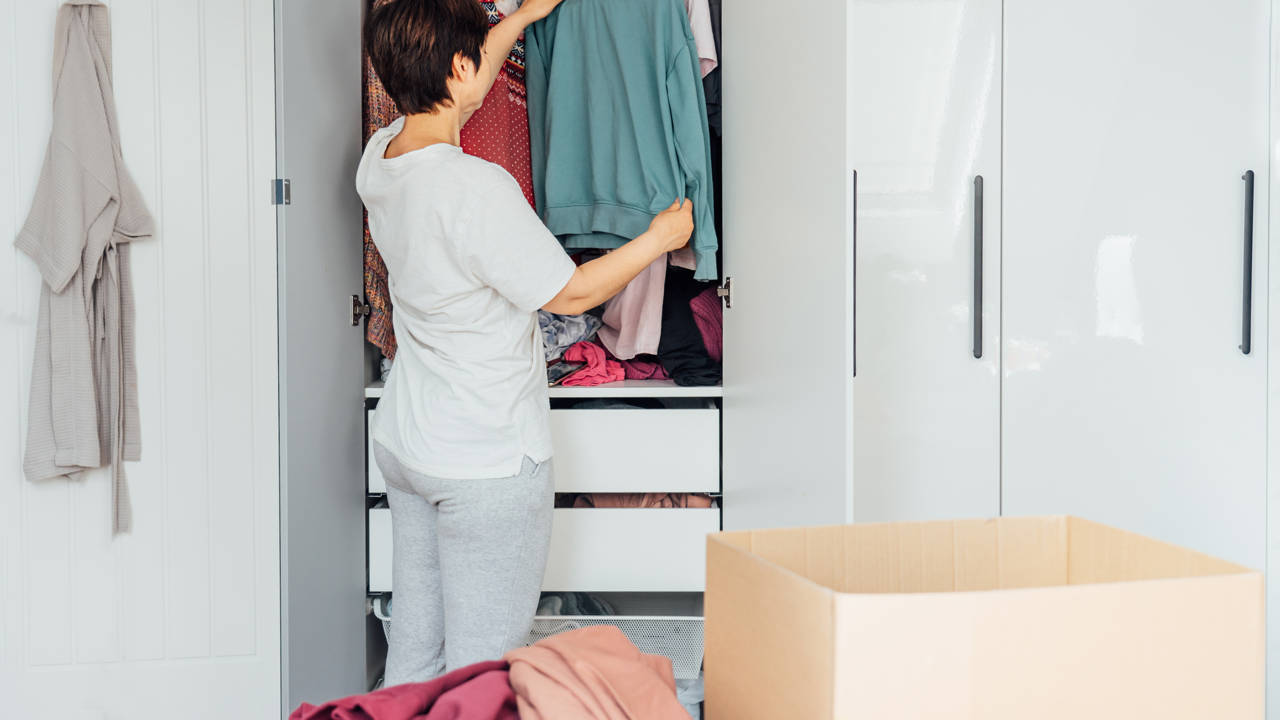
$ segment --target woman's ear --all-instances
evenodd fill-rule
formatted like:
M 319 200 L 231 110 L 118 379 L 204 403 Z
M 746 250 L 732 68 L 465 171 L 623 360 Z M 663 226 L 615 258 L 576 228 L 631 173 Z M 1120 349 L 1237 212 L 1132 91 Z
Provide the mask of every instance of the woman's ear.
M 452 75 L 458 80 L 462 82 L 468 82 L 477 74 L 478 69 L 475 64 L 471 59 L 466 57 L 461 53 L 456 53 L 453 59 L 452 68 Z

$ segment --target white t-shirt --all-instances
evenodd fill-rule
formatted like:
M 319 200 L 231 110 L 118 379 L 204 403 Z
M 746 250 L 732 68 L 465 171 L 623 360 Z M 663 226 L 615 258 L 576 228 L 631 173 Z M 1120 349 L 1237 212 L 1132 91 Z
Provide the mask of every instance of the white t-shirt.
M 384 155 L 387 145 L 403 126 L 402 118 L 375 133 L 368 143 L 357 172 L 356 185 L 367 209 L 372 238 L 387 265 L 398 350 L 371 427 L 372 436 L 410 469 L 438 478 L 476 479 L 512 476 L 518 473 L 525 455 L 538 463 L 552 457 L 546 370 L 536 311 L 566 287 L 576 266 L 530 207 L 516 181 L 504 169 L 446 144 L 431 145 L 388 160 Z

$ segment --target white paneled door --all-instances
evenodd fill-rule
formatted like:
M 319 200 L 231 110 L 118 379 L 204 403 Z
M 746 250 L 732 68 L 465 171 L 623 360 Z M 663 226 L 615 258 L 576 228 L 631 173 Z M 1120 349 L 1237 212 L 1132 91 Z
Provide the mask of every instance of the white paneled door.
M 137 315 L 137 357 L 143 462 L 128 465 L 134 520 L 132 533 L 112 539 L 107 473 L 95 471 L 75 481 L 28 483 L 20 473 L 39 281 L 34 265 L 10 245 L 30 205 L 49 133 L 53 29 L 59 0 L 24 0 L 0 5 L 0 247 L 0 619 L 0 716 L 67 719 L 270 718 L 280 713 L 275 221 L 267 186 L 274 169 L 273 9 L 271 0 L 111 0 L 115 89 L 124 158 L 156 219 L 157 238 L 135 243 L 132 256 Z
M 1001 0 L 952 0 L 925 2 L 852 1 L 850 139 L 857 178 L 857 369 L 854 418 L 856 438 L 854 516 L 861 522 L 995 516 L 999 511 L 999 424 Z
M 1067 4 L 1009 0 L 1005 9 L 1005 132 L 1003 472 L 1005 514 L 1072 513 L 1202 550 L 1258 569 L 1264 566 L 1266 528 L 1267 184 L 1269 2 L 1260 0 L 1215 3 L 1211 12 L 1196 4 L 1148 0 L 1080 0 Z M 1246 233 L 1253 224 L 1251 335 L 1246 355 Z M 1249 205 L 1247 171 L 1253 171 L 1256 206 Z

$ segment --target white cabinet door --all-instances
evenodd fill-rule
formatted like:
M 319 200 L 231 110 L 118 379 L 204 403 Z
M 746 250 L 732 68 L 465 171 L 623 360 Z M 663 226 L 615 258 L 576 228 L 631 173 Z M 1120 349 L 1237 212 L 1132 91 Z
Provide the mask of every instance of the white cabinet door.
M 1077 0 L 1068 4 L 1008 0 L 1005 11 L 1003 510 L 1006 514 L 1073 513 L 1194 548 L 1257 568 L 1263 567 L 1266 535 L 1266 370 L 1268 37 L 1269 3 L 1264 0 L 1236 0 L 1212 5 L 1162 0 Z M 1246 185 L 1243 173 L 1257 171 L 1251 354 L 1241 352 Z
M 850 139 L 857 178 L 857 272 L 858 344 L 854 418 L 856 435 L 854 513 L 858 521 L 890 521 L 992 516 L 999 514 L 999 424 L 1001 0 L 946 0 L 931 2 L 853 1 L 852 8 Z M 981 296 L 976 295 L 976 265 L 982 268 Z M 975 216 L 980 206 L 983 220 L 980 241 Z
M 733 281 L 732 307 L 725 311 L 723 450 L 724 525 L 729 528 L 844 522 L 851 517 L 852 421 L 851 173 L 847 149 L 847 4 L 837 0 L 819 0 L 799 6 L 774 0 L 736 0 L 723 6 L 723 103 L 724 111 L 723 226 L 724 268 Z

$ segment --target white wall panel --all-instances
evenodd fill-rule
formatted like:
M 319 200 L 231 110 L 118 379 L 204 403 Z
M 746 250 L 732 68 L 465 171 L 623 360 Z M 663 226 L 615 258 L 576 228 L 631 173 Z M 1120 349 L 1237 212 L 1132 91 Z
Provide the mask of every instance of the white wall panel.
M 125 160 L 157 220 L 157 239 L 136 244 L 133 251 L 143 462 L 128 465 L 135 529 L 117 539 L 110 535 L 109 477 L 99 470 L 76 482 L 28 483 L 20 473 L 39 282 L 34 266 L 10 245 L 29 207 L 49 131 L 49 79 L 56 0 L 23 0 L 0 8 L 0 183 L 0 482 L 0 696 L 22 717 L 272 717 L 279 708 L 279 602 L 275 270 L 275 216 L 267 189 L 274 166 L 273 3 L 269 0 L 113 0 L 111 4 L 116 93 Z

